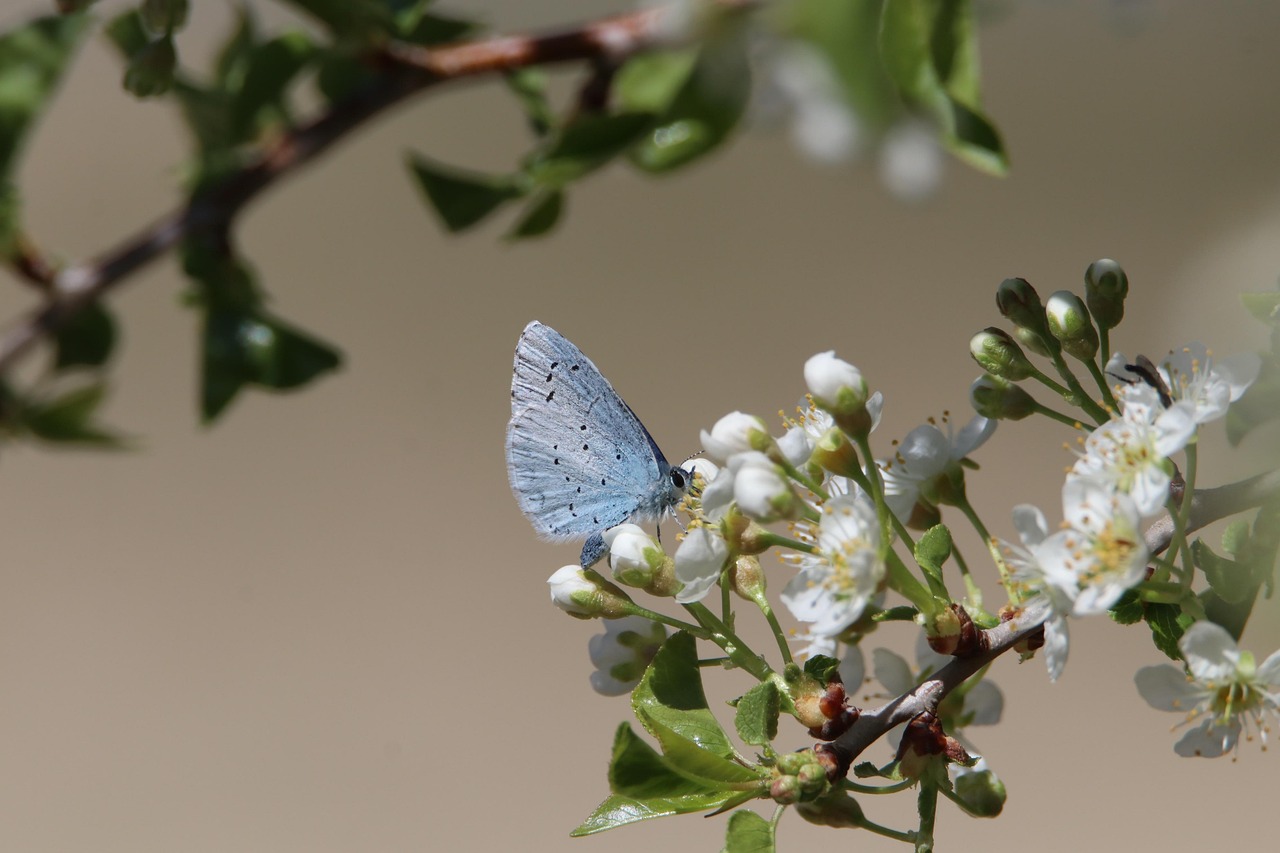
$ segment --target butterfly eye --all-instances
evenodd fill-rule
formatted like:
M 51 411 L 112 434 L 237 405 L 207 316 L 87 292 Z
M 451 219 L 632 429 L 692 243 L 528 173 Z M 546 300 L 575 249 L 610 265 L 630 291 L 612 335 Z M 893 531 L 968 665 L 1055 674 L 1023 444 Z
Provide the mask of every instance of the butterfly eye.
M 672 468 L 669 473 L 672 484 L 677 489 L 682 490 L 686 488 L 686 476 L 682 469 L 676 468 Z

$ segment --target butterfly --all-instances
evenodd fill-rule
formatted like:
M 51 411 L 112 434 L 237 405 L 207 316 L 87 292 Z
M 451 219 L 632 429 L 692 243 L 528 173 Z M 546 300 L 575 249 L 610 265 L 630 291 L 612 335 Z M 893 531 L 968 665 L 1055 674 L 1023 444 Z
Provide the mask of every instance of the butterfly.
M 638 418 L 594 365 L 575 345 L 550 327 L 535 321 L 526 326 L 516 346 L 511 396 L 512 412 L 506 435 L 506 458 L 510 485 L 522 511 L 542 538 L 554 540 L 586 539 L 579 559 L 584 568 L 593 564 L 608 550 L 601 533 L 628 520 L 656 520 L 673 511 L 692 481 L 691 471 L 670 464 Z

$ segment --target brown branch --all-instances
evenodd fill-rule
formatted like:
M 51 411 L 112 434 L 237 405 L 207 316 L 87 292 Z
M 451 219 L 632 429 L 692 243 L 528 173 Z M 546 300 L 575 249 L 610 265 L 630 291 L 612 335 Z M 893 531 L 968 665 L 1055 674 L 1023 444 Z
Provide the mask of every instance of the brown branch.
M 52 293 L 56 272 L 54 268 L 27 235 L 20 233 L 14 237 L 14 251 L 9 259 L 13 268 L 18 274 L 21 280 L 45 294 Z
M 1040 629 L 1049 614 L 1047 608 L 1034 611 L 1030 607 L 1016 618 L 983 632 L 984 641 L 977 646 L 984 651 L 964 658 L 956 658 L 912 690 L 875 709 L 861 712 L 851 727 L 825 748 L 833 754 L 834 764 L 846 771 L 863 751 L 893 728 L 923 713 L 936 713 L 940 703 L 949 693 L 991 662 Z M 1241 511 L 1280 499 L 1280 471 L 1271 471 L 1250 479 L 1194 493 L 1188 533 Z M 1153 524 L 1144 534 L 1148 549 L 1154 554 L 1167 549 L 1171 540 L 1173 520 L 1166 515 Z
M 0 337 L 0 376 L 5 373 L 43 338 L 57 330 L 66 320 L 187 238 L 200 234 L 228 230 L 237 214 L 269 186 L 304 165 L 381 112 L 430 87 L 452 81 L 510 71 L 530 66 L 586 60 L 616 60 L 670 43 L 674 7 L 661 7 L 599 20 L 569 30 L 545 34 L 496 37 L 434 48 L 391 43 L 372 58 L 379 71 L 372 83 L 264 147 L 257 159 L 93 260 L 67 267 L 51 279 L 51 299 Z M 716 5 L 727 11 L 752 9 L 760 0 L 716 0 Z

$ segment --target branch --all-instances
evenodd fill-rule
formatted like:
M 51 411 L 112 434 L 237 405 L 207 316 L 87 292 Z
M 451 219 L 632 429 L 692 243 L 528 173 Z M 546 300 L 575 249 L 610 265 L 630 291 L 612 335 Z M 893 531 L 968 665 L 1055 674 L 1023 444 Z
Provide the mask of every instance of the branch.
M 1049 614 L 1047 605 L 1033 604 L 1010 620 L 983 632 L 984 642 L 978 643 L 979 653 L 963 658 L 956 658 L 912 690 L 873 710 L 862 711 L 851 727 L 828 745 L 842 776 L 865 749 L 897 725 L 907 722 L 923 713 L 936 713 L 938 706 L 946 696 L 985 666 L 1040 629 Z M 1189 532 L 1246 509 L 1280 499 L 1280 470 L 1267 472 L 1246 480 L 1211 489 L 1199 490 L 1194 495 L 1188 526 Z M 1167 514 L 1151 525 L 1144 535 L 1148 549 L 1154 554 L 1167 549 L 1172 538 L 1173 520 Z
M 269 186 L 307 163 L 383 111 L 428 88 L 456 80 L 511 71 L 530 66 L 585 60 L 616 61 L 676 41 L 677 4 L 590 22 L 574 29 L 545 34 L 504 36 L 434 48 L 392 43 L 370 58 L 380 70 L 371 84 L 263 147 L 254 161 L 196 195 L 190 201 L 93 259 L 73 265 L 48 278 L 50 300 L 0 337 L 0 375 L 4 374 L 40 340 L 56 331 L 71 317 L 190 236 L 229 231 L 237 214 Z M 716 6 L 726 11 L 751 9 L 759 0 L 716 0 Z M 38 284 L 42 276 L 18 266 L 25 279 Z

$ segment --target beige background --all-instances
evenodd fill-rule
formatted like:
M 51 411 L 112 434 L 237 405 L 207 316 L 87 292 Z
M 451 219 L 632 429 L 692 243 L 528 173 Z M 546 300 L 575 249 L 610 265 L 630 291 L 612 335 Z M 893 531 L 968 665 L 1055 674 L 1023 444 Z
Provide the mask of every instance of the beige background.
M 1013 153 L 1013 177 L 997 181 L 953 165 L 933 202 L 908 206 L 887 195 L 867 165 L 825 169 L 799 160 L 779 132 L 753 133 L 713 160 L 668 181 L 610 169 L 572 193 L 566 225 L 550 241 L 506 246 L 500 224 L 464 238 L 445 238 L 408 182 L 400 160 L 409 148 L 472 167 L 507 168 L 527 141 L 515 108 L 490 85 L 457 88 L 407 106 L 255 204 L 237 232 L 284 315 L 344 346 L 343 372 L 287 399 L 249 394 L 212 430 L 197 425 L 195 316 L 177 304 L 184 283 L 171 259 L 147 270 L 112 300 L 126 327 L 108 418 L 141 438 L 142 450 L 115 456 L 8 448 L 0 462 L 0 849 L 16 851 L 318 851 L 719 849 L 724 820 L 684 817 L 572 842 L 566 834 L 604 796 L 607 747 L 627 704 L 591 693 L 584 644 L 598 626 L 571 621 L 547 605 L 544 579 L 576 552 L 536 541 L 508 493 L 501 454 L 512 347 L 522 325 L 536 317 L 567 333 L 604 369 L 674 459 L 696 450 L 698 430 L 735 407 L 769 416 L 799 399 L 803 359 L 833 346 L 888 396 L 881 445 L 932 414 L 966 408 L 969 334 L 996 321 L 992 290 L 1005 275 L 1025 275 L 1045 292 L 1077 285 L 1089 260 L 1109 255 L 1125 262 L 1134 290 L 1118 347 L 1155 355 L 1196 336 L 1226 351 L 1257 345 L 1263 336 L 1238 311 L 1235 292 L 1271 288 L 1280 267 L 1280 125 L 1276 3 L 1026 3 L 1009 6 L 982 34 L 988 101 Z M 1135 667 L 1161 661 L 1140 630 L 1121 631 L 1102 619 L 1077 625 L 1065 678 L 1050 686 L 1041 663 L 998 662 L 1008 724 L 972 734 L 1011 790 L 1000 822 L 971 821 L 946 808 L 939 821 L 944 850 L 1031 844 L 1046 852 L 1135 847 L 1256 849 L 1274 842 L 1275 759 L 1246 744 L 1238 762 L 1176 759 L 1168 716 L 1148 709 L 1131 684 Z M 115 60 L 98 41 L 86 48 L 22 171 L 33 234 L 67 259 L 93 255 L 173 204 L 185 139 L 170 109 L 122 96 Z M 972 481 L 993 530 L 1009 536 L 1008 508 L 1031 499 L 1053 515 L 1067 432 L 1008 424 L 979 455 L 986 474 Z M 614 11 L 617 4 L 489 2 L 482 8 L 504 30 Z M 202 2 L 182 47 L 197 61 L 227 22 L 227 6 Z M 789 815 L 782 825 L 787 850 L 823 839 L 868 850 L 901 849 L 864 834 L 830 838 Z M 1280 646 L 1274 605 L 1245 638 L 1261 656 Z M 866 803 L 871 817 L 906 829 L 912 797 Z M 1210 483 L 1243 469 L 1214 444 L 1206 452 Z M 13 284 L 0 293 L 4 317 L 28 304 L 29 292 Z M 9 0 L 0 24 L 50 4 Z M 799 749 L 808 737 L 789 729 L 781 745 Z M 885 641 L 909 649 L 905 631 Z

